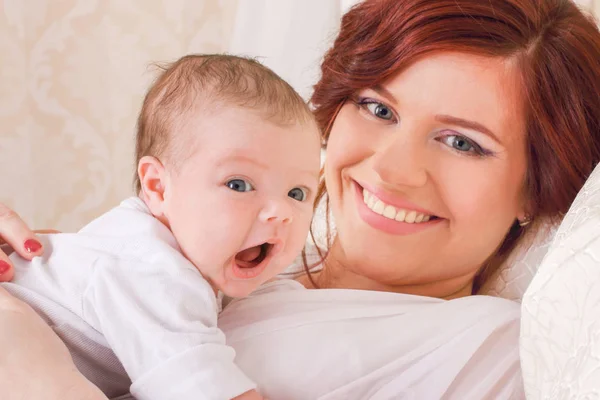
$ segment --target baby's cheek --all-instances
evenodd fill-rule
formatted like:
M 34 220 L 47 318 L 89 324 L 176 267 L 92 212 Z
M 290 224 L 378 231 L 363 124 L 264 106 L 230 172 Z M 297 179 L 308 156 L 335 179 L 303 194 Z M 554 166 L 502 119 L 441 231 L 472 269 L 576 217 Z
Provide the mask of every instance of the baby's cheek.
M 308 238 L 310 228 L 311 224 L 312 214 L 308 215 L 302 215 L 299 220 L 295 221 L 294 231 L 291 236 L 291 242 L 289 246 L 294 257 L 298 255 L 303 248 Z

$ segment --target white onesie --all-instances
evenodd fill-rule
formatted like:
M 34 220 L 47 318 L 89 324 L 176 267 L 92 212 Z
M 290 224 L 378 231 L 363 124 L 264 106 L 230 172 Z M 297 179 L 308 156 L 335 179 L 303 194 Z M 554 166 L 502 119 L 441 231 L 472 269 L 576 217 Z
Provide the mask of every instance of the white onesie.
M 76 234 L 59 234 L 40 237 L 45 247 L 44 255 L 29 262 L 13 254 L 10 259 L 16 267 L 15 280 L 2 286 L 32 306 L 66 343 L 79 370 L 109 397 L 114 398 L 130 392 L 138 400 L 230 399 L 257 387 L 234 363 L 235 350 L 225 344 L 225 336 L 216 325 L 220 304 L 211 287 L 198 271 L 179 251 L 178 245 L 169 229 L 151 215 L 143 202 L 137 198 L 131 198 L 92 222 Z

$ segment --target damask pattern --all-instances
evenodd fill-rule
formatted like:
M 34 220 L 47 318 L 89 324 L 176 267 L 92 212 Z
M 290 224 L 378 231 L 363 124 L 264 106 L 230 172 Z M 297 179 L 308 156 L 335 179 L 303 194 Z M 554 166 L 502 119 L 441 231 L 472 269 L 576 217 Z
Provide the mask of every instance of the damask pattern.
M 2 0 L 0 4 L 0 53 L 2 57 L 0 80 L 0 201 L 15 209 L 28 223 L 37 228 L 52 227 L 67 231 L 75 230 L 132 193 L 133 149 L 136 117 L 144 94 L 155 75 L 154 62 L 172 61 L 187 53 L 226 51 L 237 2 L 232 0 L 147 0 L 143 1 L 99 0 Z

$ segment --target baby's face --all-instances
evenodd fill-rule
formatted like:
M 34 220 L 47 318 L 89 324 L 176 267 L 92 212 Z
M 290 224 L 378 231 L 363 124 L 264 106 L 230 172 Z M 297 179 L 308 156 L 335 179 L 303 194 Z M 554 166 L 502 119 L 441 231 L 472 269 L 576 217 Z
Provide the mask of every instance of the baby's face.
M 165 191 L 165 217 L 184 254 L 214 286 L 229 296 L 243 297 L 287 267 L 303 248 L 311 221 L 320 165 L 320 142 L 316 127 L 310 124 L 287 126 L 279 126 L 262 118 L 257 112 L 230 107 L 210 116 L 203 115 L 193 119 L 181 133 L 181 137 L 188 137 L 193 150 L 191 156 L 174 172 L 168 173 Z

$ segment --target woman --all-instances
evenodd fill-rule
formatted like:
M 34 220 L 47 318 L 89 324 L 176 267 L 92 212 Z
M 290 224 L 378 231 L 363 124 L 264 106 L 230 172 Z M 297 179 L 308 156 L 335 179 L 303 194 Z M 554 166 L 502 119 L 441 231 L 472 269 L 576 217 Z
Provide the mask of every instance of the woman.
M 249 298 L 231 302 L 221 314 L 220 325 L 237 354 L 237 362 L 258 383 L 265 396 L 276 399 L 450 398 L 470 399 L 523 397 L 517 348 L 519 321 L 518 305 L 491 297 L 473 296 L 524 235 L 540 221 L 559 221 L 600 158 L 600 32 L 569 0 L 367 0 L 350 10 L 343 18 L 340 34 L 323 61 L 321 78 L 312 98 L 327 154 L 321 193 L 332 213 L 337 228 L 326 251 L 318 251 L 317 266 L 264 286 Z M 4 238 L 20 253 L 30 256 L 22 243 L 34 237 L 12 213 L 0 223 Z M 18 368 L 20 360 L 35 355 L 4 327 L 0 339 L 11 343 L 16 361 L 0 369 Z M 3 294 L 4 303 L 19 310 L 21 316 L 10 321 L 10 326 L 38 323 L 25 306 Z M 57 385 L 50 372 L 40 372 L 42 387 Z M 62 361 L 70 373 L 71 385 L 88 385 Z M 39 340 L 46 343 L 51 335 L 41 331 Z

